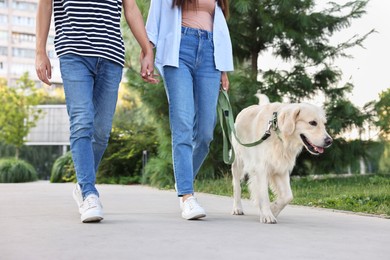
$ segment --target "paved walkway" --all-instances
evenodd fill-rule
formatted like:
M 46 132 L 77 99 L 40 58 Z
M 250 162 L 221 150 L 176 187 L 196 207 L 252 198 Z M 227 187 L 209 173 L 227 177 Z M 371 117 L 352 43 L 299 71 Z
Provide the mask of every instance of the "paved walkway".
M 173 191 L 164 191 L 142 186 L 98 185 L 105 211 L 105 220 L 97 224 L 83 224 L 79 222 L 79 215 L 71 194 L 74 184 L 53 184 L 41 181 L 32 183 L 18 184 L 0 184 L 0 259 L 5 260 L 21 259 L 25 260 L 64 259 L 142 259 L 181 259 L 214 260 L 245 259 L 301 260 L 310 259 L 349 260 L 390 259 L 390 220 L 303 207 L 289 206 L 279 216 L 277 225 L 261 224 L 258 220 L 257 209 L 248 201 L 244 201 L 243 205 L 246 216 L 231 216 L 232 198 L 197 193 L 200 202 L 205 208 L 208 214 L 207 219 L 196 221 L 188 221 L 181 219 L 178 207 L 178 200 Z

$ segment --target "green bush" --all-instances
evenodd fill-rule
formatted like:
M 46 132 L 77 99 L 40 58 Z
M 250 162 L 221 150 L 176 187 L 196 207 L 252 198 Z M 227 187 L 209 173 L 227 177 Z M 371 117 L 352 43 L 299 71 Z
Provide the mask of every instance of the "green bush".
M 36 181 L 38 179 L 36 171 L 32 165 L 22 160 L 13 158 L 0 159 L 0 183 L 16 183 Z
M 54 162 L 51 173 L 50 182 L 55 183 L 71 182 L 75 182 L 76 178 L 76 176 L 72 159 L 71 152 L 67 152 L 67 153 L 61 156 Z
M 39 179 L 44 180 L 48 180 L 50 177 L 51 170 L 54 162 L 57 158 L 63 154 L 63 146 L 47 146 L 49 145 L 41 146 L 37 146 L 24 146 L 20 148 L 20 153 L 19 158 L 31 164 L 37 172 Z M 0 141 L 0 158 L 6 158 L 15 156 L 15 149 L 12 145 L 8 145 Z
M 142 160 L 144 150 L 148 150 L 148 152 L 153 153 L 156 148 L 155 140 L 151 128 L 145 127 L 134 131 L 128 130 L 123 130 L 116 128 L 112 130 L 108 146 L 103 157 L 96 175 L 96 183 L 123 184 L 138 184 L 141 182 L 142 174 Z M 54 163 L 52 168 L 50 180 L 52 183 L 75 182 L 77 181 L 73 162 L 71 152 L 67 152 L 66 154 L 58 158 Z
M 172 163 L 168 161 L 165 160 L 165 161 L 158 157 L 154 158 L 152 158 L 147 164 L 145 169 L 145 173 L 143 176 L 142 183 L 146 184 L 150 184 L 153 186 L 161 188 L 173 188 L 175 180 L 174 181 L 174 176 L 172 168 Z
M 156 149 L 156 144 L 154 134 L 153 136 L 154 129 L 147 126 L 142 126 L 128 125 L 126 130 L 114 127 L 111 133 L 109 143 L 101 162 L 96 177 L 96 183 L 138 184 L 141 182 L 143 167 L 143 152 L 153 153 Z

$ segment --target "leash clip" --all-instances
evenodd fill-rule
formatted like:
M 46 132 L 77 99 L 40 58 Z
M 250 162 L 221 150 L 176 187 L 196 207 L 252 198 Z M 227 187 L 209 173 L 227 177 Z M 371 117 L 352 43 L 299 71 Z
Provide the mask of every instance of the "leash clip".
M 273 120 L 274 119 L 268 121 L 268 123 L 267 128 L 265 132 L 266 135 L 271 135 L 271 130 L 270 132 L 271 128 L 272 126 L 273 128 Z
M 277 129 L 277 112 L 274 112 L 273 115 L 272 120 L 271 118 L 268 122 L 267 128 L 262 138 L 262 140 L 264 140 L 271 136 L 271 127 L 272 129 L 272 130 L 276 131 Z
M 277 112 L 273 112 L 273 115 L 272 119 L 271 119 L 269 124 L 271 124 L 273 130 L 276 131 L 278 127 L 277 124 Z

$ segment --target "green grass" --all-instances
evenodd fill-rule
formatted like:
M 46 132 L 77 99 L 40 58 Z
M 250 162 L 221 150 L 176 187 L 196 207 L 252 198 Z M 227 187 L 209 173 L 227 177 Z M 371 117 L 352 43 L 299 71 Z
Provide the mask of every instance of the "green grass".
M 304 178 L 292 178 L 291 182 L 294 198 L 291 204 L 297 205 L 326 208 L 340 210 L 379 215 L 390 219 L 390 175 L 354 175 L 350 177 L 340 177 L 334 178 L 326 177 L 322 179 Z M 227 176 L 217 180 L 204 180 L 196 181 L 196 191 L 226 196 L 232 196 L 231 176 Z M 249 198 L 249 194 L 246 183 L 243 183 L 243 198 Z

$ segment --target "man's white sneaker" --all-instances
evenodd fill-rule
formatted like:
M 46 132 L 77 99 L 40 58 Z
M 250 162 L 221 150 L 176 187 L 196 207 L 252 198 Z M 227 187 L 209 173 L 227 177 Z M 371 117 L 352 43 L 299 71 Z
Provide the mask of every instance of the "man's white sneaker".
M 81 216 L 81 220 L 83 223 L 92 222 L 99 222 L 104 219 L 103 218 L 103 214 L 102 205 L 100 201 L 98 196 L 94 194 L 89 194 L 85 199 L 81 205 L 79 209 Z
M 204 209 L 200 206 L 195 197 L 191 196 L 184 201 L 182 205 L 182 217 L 185 219 L 189 220 L 193 220 L 205 217 L 206 215 L 206 213 Z

